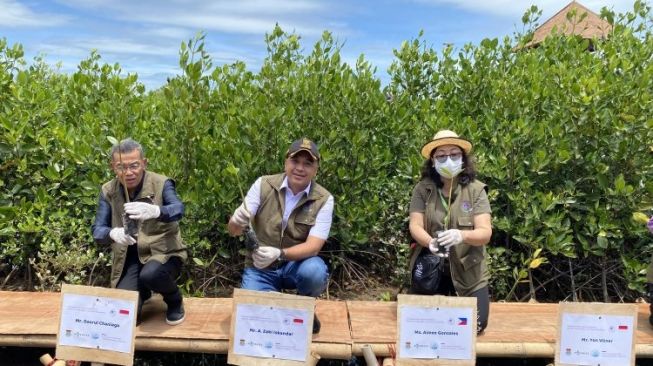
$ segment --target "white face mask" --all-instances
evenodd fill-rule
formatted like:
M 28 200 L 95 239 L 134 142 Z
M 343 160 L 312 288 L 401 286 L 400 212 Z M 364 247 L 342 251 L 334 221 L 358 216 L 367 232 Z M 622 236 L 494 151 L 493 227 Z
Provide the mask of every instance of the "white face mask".
M 463 171 L 462 166 L 462 159 L 456 160 L 458 161 L 454 161 L 448 156 L 447 159 L 444 163 L 441 163 L 434 158 L 434 167 L 437 173 L 441 176 L 445 178 L 451 179 L 455 177 Z

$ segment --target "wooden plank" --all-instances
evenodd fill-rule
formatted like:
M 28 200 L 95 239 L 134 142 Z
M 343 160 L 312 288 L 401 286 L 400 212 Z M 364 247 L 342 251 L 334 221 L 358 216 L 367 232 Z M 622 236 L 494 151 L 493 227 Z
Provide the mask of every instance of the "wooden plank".
M 170 326 L 165 323 L 165 312 L 166 306 L 159 295 L 155 295 L 144 304 L 141 324 L 137 326 L 135 346 L 136 350 L 153 351 L 211 353 L 227 353 L 232 307 L 232 298 L 185 298 L 186 320 L 180 325 Z M 27 347 L 53 347 L 56 343 L 57 322 L 59 309 L 60 294 L 49 292 L 12 292 L 0 291 L 0 315 L 5 321 L 0 322 L 0 345 Z M 346 302 L 341 301 L 317 300 L 316 305 L 316 312 L 321 322 L 321 332 L 314 336 L 311 351 L 319 354 L 322 358 L 335 359 L 349 359 L 351 355 L 351 340 Z
M 489 324 L 485 331 L 477 337 L 477 357 L 553 358 L 555 353 L 555 341 L 557 334 L 557 304 L 503 303 L 491 303 L 490 308 Z M 352 354 L 362 356 L 361 347 L 370 343 L 376 356 L 393 356 L 396 333 L 396 302 L 347 301 L 352 335 Z M 653 358 L 653 327 L 648 323 L 649 304 L 639 304 L 635 351 L 639 358 Z
M 0 334 L 4 335 L 13 334 L 17 335 L 21 334 L 38 335 L 56 335 L 58 326 L 57 322 L 59 317 L 60 293 L 54 293 L 12 292 L 0 291 L 0 300 Z
M 396 332 L 396 303 L 371 301 L 335 301 L 317 300 L 316 310 L 322 324 L 321 332 L 314 336 L 312 349 L 326 359 L 347 359 L 346 355 L 361 355 L 360 346 L 371 343 L 376 356 L 390 356 L 394 347 Z M 165 306 L 157 296 L 145 304 L 145 309 L 152 312 L 137 329 L 135 348 L 139 350 L 181 352 L 227 353 L 228 328 L 230 323 L 231 298 L 185 298 L 187 320 L 178 326 L 168 326 L 163 320 Z M 477 337 L 477 357 L 554 358 L 557 327 L 557 304 L 497 303 L 491 303 L 488 329 Z M 15 292 L 0 291 L 0 342 L 0 346 L 35 347 L 54 347 L 56 340 L 59 293 Z M 653 358 L 653 328 L 648 322 L 649 304 L 638 304 L 638 319 L 635 350 L 638 358 Z
M 397 332 L 396 326 L 397 316 L 397 302 L 359 301 L 347 301 L 347 307 L 350 319 L 351 337 L 354 343 L 384 343 L 395 344 Z
M 321 329 L 319 333 L 313 336 L 313 342 L 329 343 L 336 344 L 346 344 L 348 347 L 352 342 L 346 301 L 335 301 L 317 300 L 315 311 L 321 323 Z

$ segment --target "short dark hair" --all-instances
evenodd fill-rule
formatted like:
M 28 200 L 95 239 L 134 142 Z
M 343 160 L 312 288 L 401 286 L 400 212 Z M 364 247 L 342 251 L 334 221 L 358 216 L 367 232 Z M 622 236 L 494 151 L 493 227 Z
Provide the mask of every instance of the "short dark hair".
M 113 145 L 111 150 L 110 155 L 111 160 L 113 160 L 114 154 L 118 152 L 121 154 L 125 153 L 129 153 L 135 150 L 138 150 L 140 154 L 140 158 L 143 159 L 144 155 L 143 149 L 141 144 L 134 140 L 130 138 L 125 138 L 127 139 L 122 140 L 119 144 Z
M 458 182 L 464 186 L 475 180 L 476 174 L 476 170 L 474 160 L 472 153 L 467 153 L 461 148 L 463 163 L 463 171 L 459 175 Z M 442 181 L 440 176 L 434 168 L 433 165 L 433 156 L 436 149 L 434 149 L 431 153 L 430 159 L 426 159 L 423 164 L 421 174 L 421 179 L 429 178 L 434 181 L 437 187 L 440 188 L 445 184 Z

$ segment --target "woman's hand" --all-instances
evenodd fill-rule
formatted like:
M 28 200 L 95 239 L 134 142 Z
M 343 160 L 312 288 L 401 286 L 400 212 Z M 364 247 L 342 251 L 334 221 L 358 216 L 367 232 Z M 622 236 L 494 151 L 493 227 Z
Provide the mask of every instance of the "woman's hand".
M 437 242 L 441 245 L 445 247 L 446 250 L 450 250 L 451 247 L 462 243 L 463 241 L 462 234 L 460 230 L 456 229 L 451 229 L 439 233 L 437 238 Z

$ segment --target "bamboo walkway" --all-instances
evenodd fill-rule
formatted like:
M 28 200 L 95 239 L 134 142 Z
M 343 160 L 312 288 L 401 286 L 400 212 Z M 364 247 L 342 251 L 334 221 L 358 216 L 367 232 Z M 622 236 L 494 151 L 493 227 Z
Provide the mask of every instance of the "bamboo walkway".
M 174 352 L 212 353 L 227 354 L 232 304 L 231 298 L 185 298 L 186 320 L 179 326 L 168 326 L 164 321 L 164 305 L 160 298 L 156 297 L 145 303 L 142 323 L 137 328 L 135 350 Z M 313 336 L 312 351 L 326 359 L 349 359 L 353 355 L 362 355 L 362 345 L 371 345 L 377 356 L 392 356 L 396 335 L 396 302 L 355 301 L 335 301 L 317 300 L 316 312 L 322 324 L 320 333 Z M 476 351 L 478 357 L 541 358 L 554 358 L 557 315 L 557 304 L 492 303 L 488 328 L 477 339 Z M 0 346 L 33 347 L 55 348 L 59 314 L 60 293 L 18 292 L 0 292 Z M 648 304 L 640 304 L 636 334 L 636 357 L 641 358 L 653 358 L 653 329 L 648 322 Z

